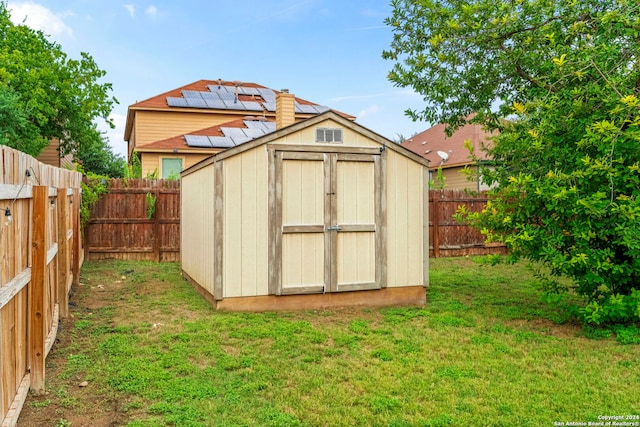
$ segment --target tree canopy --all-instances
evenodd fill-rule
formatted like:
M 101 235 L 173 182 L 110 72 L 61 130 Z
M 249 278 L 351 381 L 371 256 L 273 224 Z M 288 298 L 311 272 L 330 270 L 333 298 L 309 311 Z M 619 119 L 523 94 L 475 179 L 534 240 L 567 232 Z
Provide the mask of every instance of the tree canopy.
M 0 142 L 35 156 L 39 154 L 52 138 L 59 138 L 61 142 L 61 155 L 73 154 L 77 159 L 91 147 L 110 150 L 94 121 L 101 118 L 112 126 L 109 116 L 116 99 L 110 95 L 112 84 L 99 82 L 106 73 L 100 69 L 89 54 L 81 52 L 81 59 L 69 59 L 59 44 L 51 41 L 40 31 L 36 31 L 24 25 L 14 25 L 10 19 L 10 13 L 5 2 L 0 2 Z
M 489 239 L 507 243 L 511 260 L 523 257 L 548 264 L 552 275 L 544 280 L 549 295 L 560 295 L 571 289 L 587 299 L 578 312 L 586 322 L 640 321 L 640 2 L 623 0 L 425 0 L 419 1 L 393 0 L 393 15 L 386 20 L 395 35 L 390 48 L 382 56 L 396 63 L 388 78 L 397 85 L 413 87 L 426 100 L 425 110 L 409 112 L 414 118 L 449 124 L 453 130 L 468 118 L 500 132 L 486 149 L 494 162 L 483 170 L 483 179 L 493 187 L 492 200 L 481 214 L 462 212 L 462 217 L 481 228 Z M 573 284 L 567 288 L 554 279 L 559 276 L 571 277 Z

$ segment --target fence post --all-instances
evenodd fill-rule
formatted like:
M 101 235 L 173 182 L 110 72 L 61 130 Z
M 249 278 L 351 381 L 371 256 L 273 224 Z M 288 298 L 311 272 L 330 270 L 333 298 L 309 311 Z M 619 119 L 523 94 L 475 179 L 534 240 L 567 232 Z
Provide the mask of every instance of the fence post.
M 161 262 L 160 241 L 160 224 L 158 211 L 158 207 L 160 199 L 160 194 L 159 190 L 157 186 L 158 182 L 156 181 L 155 185 L 156 187 L 154 191 L 155 203 L 155 208 L 153 214 L 153 229 L 154 241 L 153 245 L 154 257 L 157 262 Z
M 74 188 L 73 199 L 73 207 L 71 213 L 73 217 L 73 252 L 74 254 L 72 267 L 73 281 L 73 287 L 79 286 L 81 259 L 82 243 L 81 228 L 80 224 L 81 220 L 80 216 L 81 202 L 80 188 Z
M 58 271 L 57 298 L 59 306 L 59 313 L 61 318 L 68 318 L 68 280 L 70 267 L 69 252 L 69 242 L 67 238 L 68 232 L 68 197 L 66 188 L 59 188 L 57 192 L 57 211 L 58 223 L 57 227 L 58 247 Z
M 432 217 L 433 235 L 433 248 L 434 258 L 438 258 L 440 255 L 440 228 L 439 224 L 440 220 L 439 205 L 439 196 L 438 192 L 433 192 L 433 196 L 432 209 L 433 213 Z
M 45 307 L 45 281 L 47 250 L 46 243 L 48 207 L 47 209 L 48 186 L 33 186 L 32 245 L 32 274 L 30 288 L 28 294 L 29 318 L 29 354 L 30 376 L 30 391 L 37 395 L 43 395 L 45 391 Z

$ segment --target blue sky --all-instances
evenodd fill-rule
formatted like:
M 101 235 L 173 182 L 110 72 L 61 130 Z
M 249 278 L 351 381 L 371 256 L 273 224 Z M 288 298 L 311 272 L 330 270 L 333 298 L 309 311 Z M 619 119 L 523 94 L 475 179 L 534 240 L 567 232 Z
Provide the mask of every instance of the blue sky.
M 71 58 L 78 58 L 80 52 L 88 52 L 107 74 L 103 80 L 113 84 L 113 94 L 119 101 L 112 114 L 117 129 L 108 131 L 108 137 L 116 153 L 127 153 L 123 135 L 128 105 L 201 79 L 237 80 L 257 83 L 277 90 L 287 88 L 298 97 L 357 116 L 357 122 L 390 139 L 396 139 L 399 134 L 409 137 L 428 128 L 431 124 L 411 121 L 403 112 L 408 108 L 424 108 L 423 100 L 409 88 L 396 88 L 386 78 L 394 63 L 381 59 L 381 52 L 389 47 L 392 37 L 390 29 L 384 25 L 384 18 L 392 14 L 388 0 L 215 0 L 147 1 L 125 0 L 37 0 L 28 2 L 8 0 L 13 20 L 41 30 L 60 45 Z

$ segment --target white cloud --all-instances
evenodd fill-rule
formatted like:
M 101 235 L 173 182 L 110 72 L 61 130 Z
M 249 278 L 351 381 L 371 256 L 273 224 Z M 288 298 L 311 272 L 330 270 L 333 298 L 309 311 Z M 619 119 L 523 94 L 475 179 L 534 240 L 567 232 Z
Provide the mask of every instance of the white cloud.
M 152 5 L 149 5 L 145 10 L 145 14 L 154 19 L 156 18 L 158 14 L 158 10 L 156 6 Z
M 382 111 L 382 107 L 381 107 L 377 104 L 373 104 L 371 105 L 365 109 L 360 111 L 357 116 L 360 119 L 377 113 L 381 111 Z
M 125 4 L 124 7 L 128 12 L 132 18 L 135 16 L 135 6 L 131 4 Z
M 25 24 L 31 28 L 42 31 L 46 34 L 55 37 L 60 36 L 73 37 L 72 29 L 64 23 L 63 18 L 74 15 L 71 11 L 60 14 L 55 13 L 43 6 L 32 2 L 25 3 L 16 3 L 9 6 L 12 21 L 15 24 Z

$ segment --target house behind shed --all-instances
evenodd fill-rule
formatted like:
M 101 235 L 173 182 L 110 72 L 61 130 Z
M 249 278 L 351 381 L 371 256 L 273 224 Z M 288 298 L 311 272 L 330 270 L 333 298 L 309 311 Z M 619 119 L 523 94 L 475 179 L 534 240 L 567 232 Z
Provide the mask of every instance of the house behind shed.
M 367 306 L 421 304 L 425 303 L 425 288 L 428 284 L 428 167 L 425 159 L 332 111 L 290 125 L 279 117 L 276 131 L 219 153 L 182 172 L 181 229 L 181 262 L 184 275 L 217 309 L 255 311 L 323 308 L 353 305 Z

